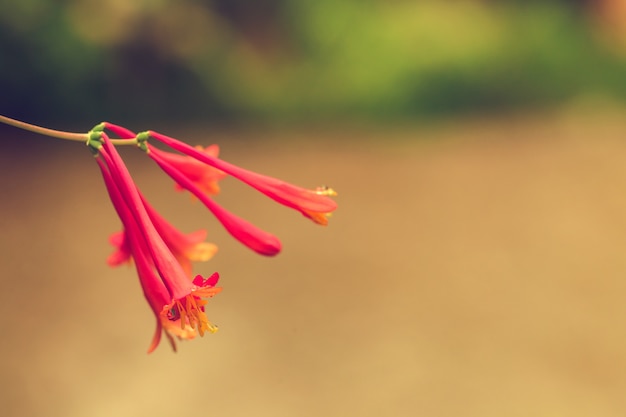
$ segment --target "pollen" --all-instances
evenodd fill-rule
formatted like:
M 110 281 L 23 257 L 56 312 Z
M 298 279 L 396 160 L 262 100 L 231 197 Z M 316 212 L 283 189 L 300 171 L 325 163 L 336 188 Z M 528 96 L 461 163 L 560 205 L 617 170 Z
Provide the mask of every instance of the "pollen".
M 315 189 L 315 193 L 319 195 L 328 196 L 337 196 L 337 192 L 328 186 L 325 185 L 318 187 Z

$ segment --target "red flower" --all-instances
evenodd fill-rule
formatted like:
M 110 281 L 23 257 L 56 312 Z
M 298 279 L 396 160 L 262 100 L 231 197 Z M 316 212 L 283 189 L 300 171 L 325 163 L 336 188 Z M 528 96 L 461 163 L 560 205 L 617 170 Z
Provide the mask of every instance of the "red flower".
M 290 184 L 278 179 L 249 171 L 202 152 L 189 145 L 164 135 L 148 130 L 147 135 L 154 138 L 168 146 L 238 179 L 261 192 L 279 203 L 299 211 L 306 217 L 319 224 L 326 225 L 327 221 L 326 217 L 337 208 L 336 202 L 329 197 L 337 194 L 331 188 L 323 187 L 314 190 L 310 190 Z M 149 147 L 151 152 L 154 148 Z
M 327 225 L 330 213 L 336 209 L 337 205 L 330 197 L 336 195 L 335 191 L 327 187 L 320 187 L 315 190 L 308 190 L 277 179 L 252 172 L 218 159 L 216 155 L 201 151 L 177 140 L 155 132 L 150 131 L 137 135 L 139 146 L 146 150 L 151 158 L 175 181 L 180 188 L 189 190 L 193 195 L 200 199 L 222 224 L 235 238 L 260 254 L 272 256 L 278 253 L 281 248 L 280 241 L 274 236 L 258 228 L 246 221 L 225 210 L 211 199 L 198 185 L 197 177 L 198 163 L 230 175 L 240 180 L 265 194 L 279 203 L 299 211 L 306 217 L 321 225 Z M 145 142 L 149 137 L 153 137 L 167 145 L 187 155 L 175 159 L 173 154 L 159 150 Z M 196 164 L 192 165 L 190 159 L 195 160 Z M 186 164 L 181 164 L 182 157 Z
M 103 146 L 99 149 L 97 161 L 102 173 L 110 198 L 124 226 L 125 245 L 134 260 L 144 294 L 157 319 L 157 328 L 148 352 L 151 352 L 158 346 L 163 329 L 175 350 L 174 336 L 180 339 L 192 339 L 198 334 L 202 335 L 206 332 L 214 332 L 218 329 L 208 321 L 205 312 L 205 298 L 212 297 L 222 289 L 215 287 L 219 276 L 215 274 L 207 279 L 198 276 L 192 281 L 188 278 L 187 274 L 160 234 L 153 220 L 155 212 L 150 215 L 152 209 L 148 209 L 121 159 L 105 133 L 102 133 Z
M 276 237 L 262 230 L 250 223 L 229 212 L 220 206 L 198 188 L 192 181 L 161 157 L 160 152 L 154 152 L 155 148 L 148 144 L 148 154 L 168 175 L 174 179 L 179 186 L 190 191 L 195 196 L 209 209 L 229 232 L 234 237 L 247 246 L 260 254 L 270 256 L 276 255 L 281 250 L 281 243 Z
M 185 234 L 166 221 L 144 198 L 133 181 L 114 145 L 136 145 L 147 153 L 176 183 L 177 189 L 189 191 L 203 203 L 232 235 L 247 246 L 264 255 L 275 255 L 281 250 L 281 243 L 277 238 L 229 212 L 213 201 L 210 196 L 219 193 L 219 181 L 227 175 L 231 175 L 278 202 L 299 212 L 316 223 L 326 225 L 330 214 L 338 207 L 330 197 L 337 194 L 331 189 L 326 187 L 308 190 L 277 179 L 249 171 L 219 159 L 217 145 L 195 148 L 169 137 L 150 131 L 137 134 L 123 127 L 103 122 L 86 134 L 59 131 L 29 124 L 0 115 L 0 122 L 48 136 L 75 141 L 86 141 L 96 158 L 108 193 L 124 229 L 110 236 L 110 242 L 117 249 L 107 259 L 108 265 L 115 266 L 131 262 L 135 265 L 143 293 L 156 318 L 156 329 L 147 352 L 152 352 L 159 345 L 163 332 L 176 351 L 175 339 L 192 339 L 207 332 L 216 332 L 217 328 L 206 317 L 207 299 L 222 291 L 217 285 L 220 276 L 216 272 L 207 278 L 197 274 L 192 280 L 191 262 L 209 260 L 217 249 L 213 244 L 204 242 L 206 230 Z M 180 155 L 156 149 L 147 143 L 150 136 L 184 154 Z M 115 133 L 119 138 L 109 139 L 105 130 Z

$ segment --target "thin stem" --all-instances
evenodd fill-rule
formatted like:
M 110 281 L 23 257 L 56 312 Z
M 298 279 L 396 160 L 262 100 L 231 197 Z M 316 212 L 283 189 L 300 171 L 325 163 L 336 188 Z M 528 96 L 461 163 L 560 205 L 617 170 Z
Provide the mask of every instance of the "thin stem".
M 68 132 L 45 128 L 0 115 L 0 123 L 2 123 L 39 134 L 51 137 L 67 140 L 84 142 L 88 139 L 89 133 L 78 133 Z M 110 139 L 111 143 L 115 145 L 136 145 L 137 142 L 136 138 L 131 138 L 129 139 Z
M 136 138 L 131 138 L 127 139 L 109 139 L 112 144 L 117 146 L 118 145 L 137 145 L 137 142 Z
M 83 133 L 75 133 L 55 130 L 42 127 L 34 125 L 13 119 L 0 115 L 0 122 L 25 130 L 47 136 L 54 137 L 67 140 L 80 141 L 84 142 L 87 138 L 87 134 Z

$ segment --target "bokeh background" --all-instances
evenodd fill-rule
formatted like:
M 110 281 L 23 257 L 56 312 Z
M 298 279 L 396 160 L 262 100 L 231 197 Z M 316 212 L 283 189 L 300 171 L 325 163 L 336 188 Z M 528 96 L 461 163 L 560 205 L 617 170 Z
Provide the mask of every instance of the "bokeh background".
M 327 184 L 339 191 L 339 209 L 325 229 L 226 178 L 219 203 L 281 237 L 285 249 L 276 259 L 261 258 L 231 239 L 201 205 L 174 191 L 170 180 L 136 149 L 121 150 L 138 183 L 153 205 L 185 232 L 205 227 L 221 251 L 211 262 L 197 265 L 197 273 L 221 272 L 223 292 L 209 303 L 209 318 L 221 327 L 217 334 L 180 345 L 176 355 L 164 344 L 152 355 L 145 355 L 153 330 L 153 316 L 144 301 L 133 268 L 108 269 L 108 235 L 120 228 L 90 153 L 83 146 L 0 126 L 0 283 L 4 300 L 0 306 L 0 414 L 8 416 L 160 416 L 178 413 L 235 416 L 622 416 L 626 414 L 626 193 L 626 3 L 620 0 L 537 1 L 489 0 L 443 1 L 270 0 L 260 1 L 123 0 L 93 1 L 0 0 L 0 114 L 59 129 L 85 131 L 104 119 L 138 130 L 154 129 L 194 144 L 218 143 L 227 161 L 308 187 Z

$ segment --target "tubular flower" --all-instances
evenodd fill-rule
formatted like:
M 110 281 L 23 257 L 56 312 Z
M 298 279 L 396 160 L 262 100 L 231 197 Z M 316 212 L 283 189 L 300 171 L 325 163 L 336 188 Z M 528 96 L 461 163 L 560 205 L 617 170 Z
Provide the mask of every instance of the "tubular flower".
M 124 239 L 126 247 L 135 263 L 143 292 L 157 320 L 157 327 L 148 352 L 152 351 L 158 346 L 163 330 L 175 349 L 174 338 L 183 339 L 192 339 L 198 334 L 202 336 L 206 332 L 214 332 L 218 329 L 208 321 L 205 312 L 206 301 L 202 298 L 210 298 L 222 289 L 215 287 L 219 276 L 215 274 L 207 279 L 198 276 L 192 281 L 166 243 L 155 223 L 153 209 L 147 207 L 125 166 L 105 133 L 99 132 L 104 143 L 95 146 L 98 152 L 97 160 L 110 198 L 124 226 Z
M 209 260 L 215 253 L 218 247 L 205 241 L 207 231 L 201 230 L 186 234 L 165 220 L 144 198 L 132 179 L 115 146 L 133 145 L 141 149 L 168 175 L 174 180 L 176 189 L 188 191 L 202 202 L 232 236 L 258 253 L 269 256 L 275 255 L 281 251 L 281 242 L 273 235 L 257 227 L 220 206 L 210 197 L 220 192 L 219 181 L 228 176 L 232 176 L 281 204 L 293 209 L 320 225 L 326 225 L 331 214 L 338 207 L 331 197 L 337 194 L 329 187 L 319 187 L 313 190 L 302 188 L 274 178 L 249 171 L 220 159 L 218 145 L 195 148 L 170 137 L 151 131 L 136 133 L 123 127 L 103 121 L 87 133 L 66 132 L 34 125 L 0 115 L 0 122 L 34 133 L 71 141 L 86 141 L 95 158 L 112 204 L 122 223 L 122 230 L 111 235 L 108 240 L 115 249 L 106 260 L 111 267 L 126 264 L 135 265 L 142 291 L 155 317 L 156 326 L 148 352 L 156 350 L 164 334 L 176 351 L 176 340 L 186 340 L 217 331 L 217 327 L 210 322 L 207 316 L 207 300 L 220 292 L 221 288 L 217 286 L 220 275 L 216 272 L 206 278 L 192 273 L 192 262 Z M 146 142 L 152 137 L 178 153 L 159 150 Z M 105 131 L 118 136 L 111 140 Z
M 142 200 L 150 218 L 164 241 L 183 268 L 188 276 L 192 275 L 191 261 L 205 262 L 212 258 L 218 250 L 216 245 L 204 241 L 207 234 L 206 230 L 200 230 L 187 234 L 181 232 L 168 222 L 141 196 Z M 204 180 L 204 191 L 211 190 L 217 193 L 219 189 L 218 180 L 226 175 L 217 170 L 212 168 L 202 170 L 198 166 L 203 165 L 190 158 L 161 151 L 164 157 L 176 164 L 186 173 L 199 181 Z M 106 261 L 111 266 L 116 266 L 130 261 L 131 257 L 128 247 L 128 241 L 125 231 L 114 233 L 108 241 L 117 249 Z M 135 137 L 135 133 L 123 127 L 106 122 L 103 122 L 103 127 L 126 139 L 131 139 Z M 212 145 L 203 150 L 208 154 L 214 156 L 218 156 L 219 150 L 218 145 Z
M 172 138 L 152 131 L 137 134 L 138 144 L 176 183 L 179 188 L 188 190 L 204 204 L 216 217 L 232 236 L 258 253 L 269 256 L 275 255 L 281 251 L 280 241 L 274 236 L 258 228 L 224 209 L 212 200 L 204 188 L 198 185 L 197 163 L 216 170 L 224 175 L 228 174 L 251 186 L 279 203 L 296 210 L 317 224 L 327 225 L 330 214 L 336 209 L 337 205 L 330 197 L 336 195 L 335 191 L 328 187 L 319 187 L 314 190 L 305 189 L 274 178 L 249 171 L 224 161 L 209 152 L 203 151 Z M 149 136 L 188 156 L 176 155 L 160 150 L 146 143 Z
M 337 194 L 333 190 L 326 187 L 310 190 L 290 184 L 278 179 L 249 171 L 202 152 L 191 146 L 177 140 L 153 131 L 147 131 L 144 135 L 154 138 L 168 146 L 236 178 L 259 191 L 279 203 L 298 211 L 315 222 L 323 225 L 327 224 L 327 220 L 323 219 L 337 208 L 337 204 L 329 197 Z M 141 133 L 137 138 L 141 138 Z
M 211 211 L 227 230 L 234 237 L 242 243 L 260 254 L 268 256 L 276 255 L 281 250 L 281 243 L 276 237 L 260 229 L 248 222 L 234 215 L 221 207 L 205 194 L 189 179 L 181 172 L 161 158 L 160 154 L 153 151 L 153 147 L 148 144 L 149 155 L 179 186 L 190 191 L 195 196 Z

